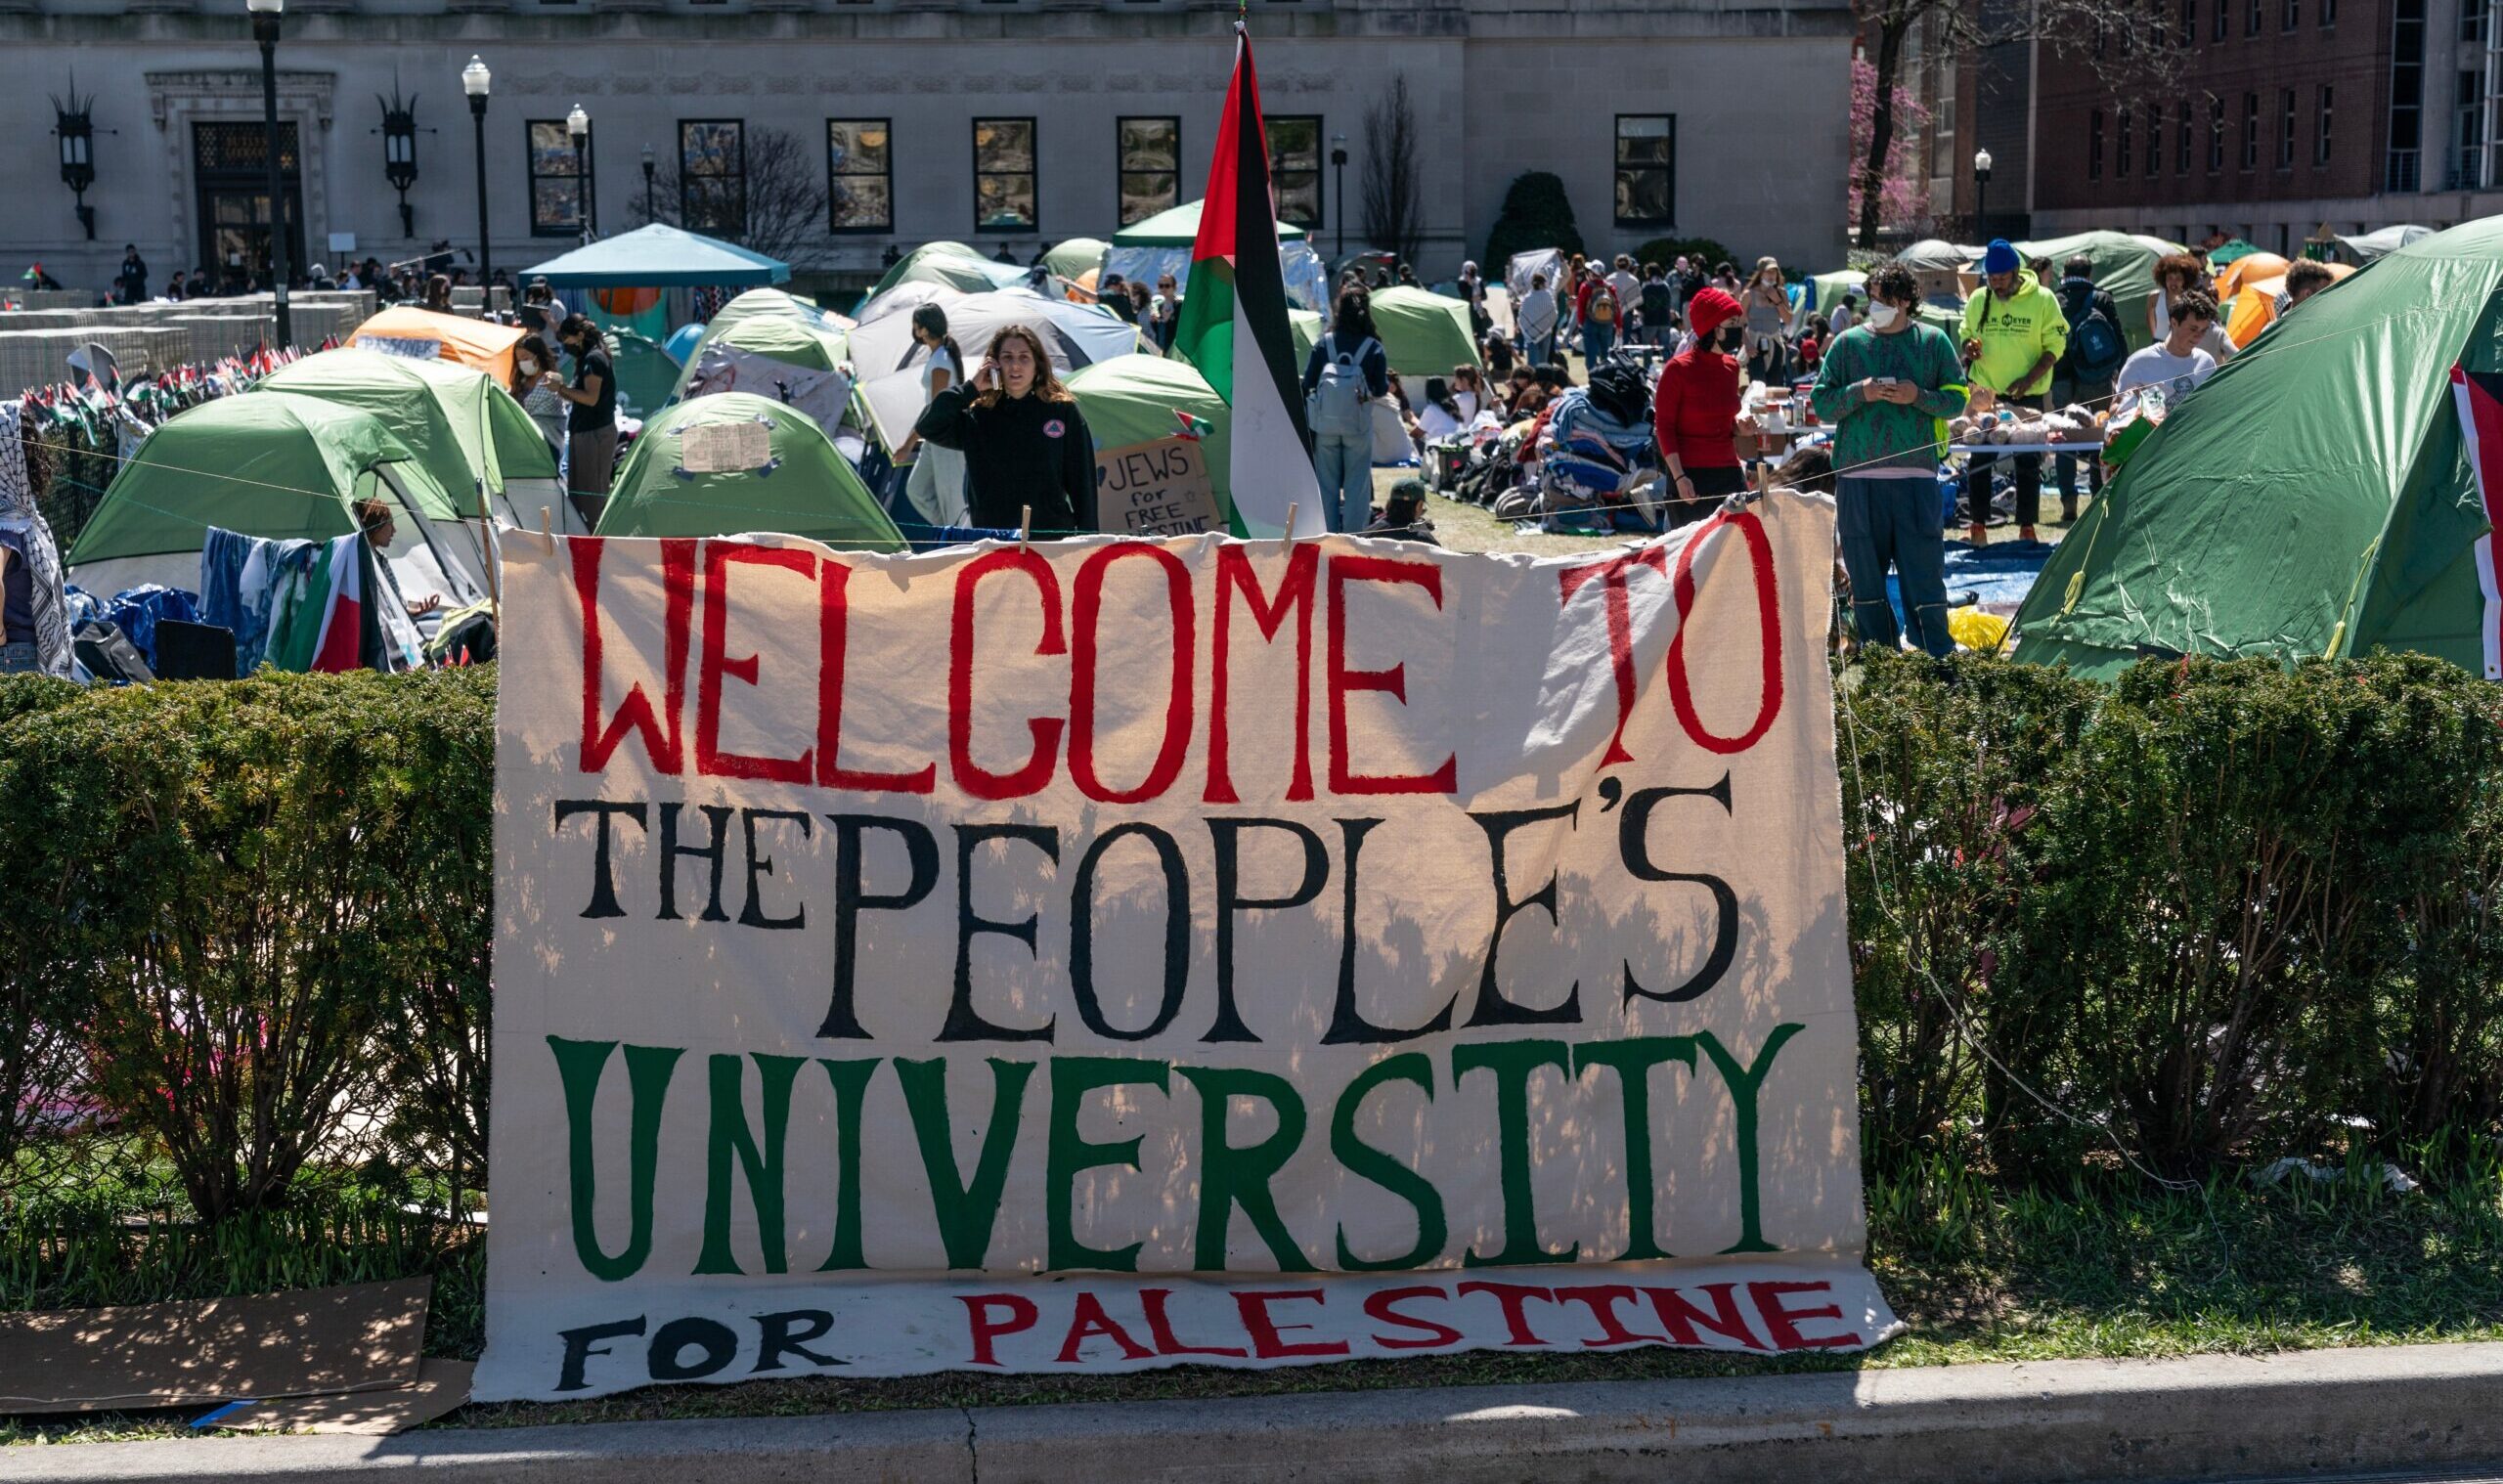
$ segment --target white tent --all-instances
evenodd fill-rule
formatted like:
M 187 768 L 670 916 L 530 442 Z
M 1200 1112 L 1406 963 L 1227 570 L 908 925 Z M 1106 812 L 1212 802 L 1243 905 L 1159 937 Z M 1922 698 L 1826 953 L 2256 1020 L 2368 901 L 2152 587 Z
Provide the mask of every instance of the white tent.
M 914 281 L 900 284 L 863 302 L 856 318 L 857 325 L 865 325 L 896 315 L 905 315 L 924 303 L 937 303 L 944 307 L 967 296 L 964 291 L 942 284 Z
M 1000 329 L 1022 324 L 1038 330 L 1060 374 L 1140 349 L 1137 327 L 1094 306 L 1083 306 L 1018 286 L 963 296 L 946 305 L 950 334 L 967 359 L 967 374 L 974 372 Z M 860 324 L 850 336 L 850 352 L 876 433 L 891 451 L 902 443 L 925 405 L 920 373 L 928 351 L 911 338 L 909 315 L 891 314 Z
M 2357 264 L 2368 263 L 2379 257 L 2433 234 L 2433 229 L 2413 224 L 2388 227 L 2372 233 L 2335 238 Z

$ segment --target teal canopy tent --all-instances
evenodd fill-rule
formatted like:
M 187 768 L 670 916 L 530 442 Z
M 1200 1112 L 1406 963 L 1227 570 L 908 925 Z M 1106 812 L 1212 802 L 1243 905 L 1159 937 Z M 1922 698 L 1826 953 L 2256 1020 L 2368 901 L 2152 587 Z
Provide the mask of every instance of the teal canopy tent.
M 585 245 L 524 270 L 523 278 L 545 277 L 552 286 L 582 288 L 748 286 L 788 282 L 791 273 L 788 264 L 739 246 L 657 223 L 609 239 Z

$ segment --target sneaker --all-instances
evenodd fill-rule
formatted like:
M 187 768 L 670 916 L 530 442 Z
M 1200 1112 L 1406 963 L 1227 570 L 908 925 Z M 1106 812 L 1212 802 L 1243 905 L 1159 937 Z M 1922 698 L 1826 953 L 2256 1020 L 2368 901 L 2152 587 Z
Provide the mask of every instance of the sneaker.
M 2078 504 L 2074 499 L 2064 499 L 2061 503 L 2061 519 L 2064 524 L 2074 524 L 2078 518 Z

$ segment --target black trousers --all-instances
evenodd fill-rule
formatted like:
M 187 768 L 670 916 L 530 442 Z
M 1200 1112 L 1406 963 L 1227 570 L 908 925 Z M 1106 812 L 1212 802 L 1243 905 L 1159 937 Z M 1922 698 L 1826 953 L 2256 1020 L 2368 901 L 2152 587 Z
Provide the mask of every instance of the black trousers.
M 2042 475 L 2042 454 L 2004 455 L 1995 454 L 1970 455 L 1965 477 L 1965 505 L 1968 524 L 1986 524 L 1990 516 L 1992 478 L 1997 463 L 2003 458 L 2012 460 L 2014 467 L 2018 525 L 2031 526 L 2039 523 Z M 2028 397 L 2005 397 L 1998 399 L 2004 405 L 2043 410 L 2044 397 L 2040 394 Z

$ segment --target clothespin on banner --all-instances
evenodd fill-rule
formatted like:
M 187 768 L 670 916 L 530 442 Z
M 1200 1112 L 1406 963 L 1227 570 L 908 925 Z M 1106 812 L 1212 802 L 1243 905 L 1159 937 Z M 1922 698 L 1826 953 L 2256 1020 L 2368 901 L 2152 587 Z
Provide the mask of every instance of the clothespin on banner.
M 547 553 L 553 556 L 555 549 L 551 526 L 551 513 L 549 507 L 544 505 L 541 510 L 540 534 Z
M 1282 546 L 1291 547 L 1295 540 L 1295 528 L 1299 510 L 1299 503 L 1292 501 L 1288 507 L 1284 531 L 1282 535 Z
M 1032 505 L 1021 506 L 1021 522 L 1019 536 L 1019 549 L 1022 555 L 1030 549 L 1032 518 Z

